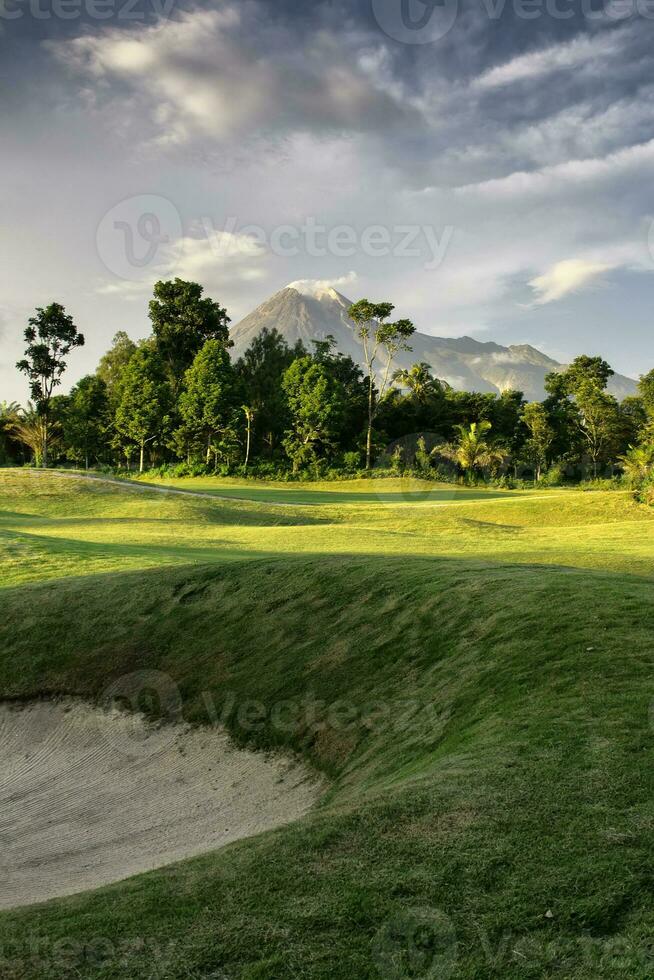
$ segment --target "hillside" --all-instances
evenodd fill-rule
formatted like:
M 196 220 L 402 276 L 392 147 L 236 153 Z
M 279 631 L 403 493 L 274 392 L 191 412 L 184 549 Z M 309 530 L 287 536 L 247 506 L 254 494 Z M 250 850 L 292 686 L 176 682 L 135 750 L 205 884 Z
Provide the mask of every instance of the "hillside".
M 1 542 L 9 586 L 1 590 L 0 693 L 12 701 L 72 694 L 94 700 L 115 678 L 137 670 L 160 670 L 179 687 L 186 721 L 204 727 L 222 719 L 236 743 L 293 750 L 332 781 L 320 807 L 292 825 L 117 884 L 43 905 L 0 913 L 0 941 L 8 980 L 72 976 L 93 980 L 150 977 L 240 980 L 381 980 L 402 977 L 610 980 L 651 977 L 654 738 L 651 727 L 654 521 L 652 513 L 618 492 L 553 491 L 488 493 L 398 481 L 357 481 L 308 489 L 272 488 L 266 500 L 261 484 L 207 479 L 168 484 L 207 495 L 178 495 L 26 472 L 0 474 Z
M 397 359 L 398 366 L 408 366 L 420 360 L 429 363 L 435 376 L 445 380 L 455 389 L 488 392 L 499 392 L 511 388 L 523 391 L 527 399 L 542 399 L 544 395 L 543 381 L 547 373 L 561 369 L 562 365 L 529 345 L 502 346 L 491 342 L 480 342 L 469 337 L 455 338 L 433 337 L 417 331 L 411 342 L 412 352 L 398 354 Z M 272 296 L 231 329 L 235 357 L 240 356 L 264 327 L 277 329 L 292 347 L 299 339 L 310 350 L 312 339 L 322 339 L 331 334 L 336 341 L 338 349 L 360 363 L 362 359 L 361 347 L 347 314 L 351 301 L 331 287 L 315 288 L 305 283 L 292 283 Z M 636 392 L 636 382 L 624 376 L 616 375 L 608 386 L 619 399 Z

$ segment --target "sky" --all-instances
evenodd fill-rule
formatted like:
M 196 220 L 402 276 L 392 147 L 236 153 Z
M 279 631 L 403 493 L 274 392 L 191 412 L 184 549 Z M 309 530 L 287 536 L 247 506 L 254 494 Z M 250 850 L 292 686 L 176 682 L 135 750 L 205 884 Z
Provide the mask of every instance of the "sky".
M 15 369 L 27 320 L 37 307 L 61 301 L 86 337 L 86 346 L 71 353 L 65 386 L 92 370 L 118 329 L 137 339 L 148 335 L 147 303 L 157 278 L 194 279 L 226 307 L 234 323 L 290 281 L 312 279 L 333 283 L 346 297 L 390 301 L 424 333 L 533 345 L 563 362 L 580 353 L 601 353 L 620 372 L 636 377 L 654 367 L 654 0 L 224 0 L 0 0 L 0 350 L 0 401 L 27 398 L 27 384 Z

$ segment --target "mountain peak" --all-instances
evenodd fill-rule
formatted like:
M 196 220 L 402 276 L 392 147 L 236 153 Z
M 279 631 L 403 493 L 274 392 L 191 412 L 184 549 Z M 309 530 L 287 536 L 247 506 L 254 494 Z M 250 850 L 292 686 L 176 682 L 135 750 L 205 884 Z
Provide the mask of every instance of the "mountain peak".
M 330 283 L 326 281 L 310 280 L 297 280 L 288 284 L 284 289 L 287 290 L 293 290 L 306 298 L 321 299 L 326 298 L 338 300 L 339 295 Z
M 498 393 L 511 389 L 521 390 L 528 400 L 540 400 L 545 396 L 544 381 L 546 374 L 563 366 L 529 345 L 502 346 L 492 342 L 482 342 L 470 337 L 446 338 L 415 332 L 410 341 L 411 351 L 397 353 L 395 366 L 405 369 L 418 362 L 428 362 L 435 377 L 445 380 L 455 389 L 481 392 Z M 353 280 L 351 276 L 333 280 L 296 280 L 278 291 L 232 328 L 233 356 L 240 357 L 263 329 L 277 329 L 291 348 L 299 341 L 311 352 L 313 341 L 320 341 L 331 335 L 336 342 L 337 350 L 363 366 L 363 351 L 355 326 L 347 314 L 352 302 L 339 292 L 337 287 Z M 615 375 L 608 387 L 620 397 L 636 392 L 636 385 L 632 380 Z M 377 368 L 381 373 L 385 366 L 383 357 L 378 357 Z

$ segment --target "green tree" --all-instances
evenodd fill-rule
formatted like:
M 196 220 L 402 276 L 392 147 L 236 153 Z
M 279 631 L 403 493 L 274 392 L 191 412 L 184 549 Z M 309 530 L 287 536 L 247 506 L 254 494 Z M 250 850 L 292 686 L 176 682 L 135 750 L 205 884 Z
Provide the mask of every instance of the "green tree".
M 436 378 L 432 375 L 430 365 L 425 362 L 420 362 L 407 369 L 400 369 L 394 372 L 392 379 L 394 383 L 402 388 L 407 389 L 411 397 L 415 399 L 419 404 L 424 405 L 431 399 L 440 395 L 446 390 L 450 389 L 449 384 Z
M 364 430 L 367 412 L 368 388 L 361 369 L 351 356 L 336 351 L 336 342 L 331 335 L 322 340 L 312 342 L 315 350 L 314 360 L 325 367 L 333 378 L 343 387 L 343 413 L 339 433 L 339 446 L 342 451 L 354 450 L 359 453 L 361 437 Z
M 101 358 L 96 373 L 97 377 L 105 384 L 106 394 L 111 412 L 115 411 L 121 399 L 123 382 L 126 368 L 137 349 L 137 346 L 124 331 L 118 331 L 113 338 L 112 346 Z
M 550 424 L 548 414 L 543 404 L 538 402 L 532 402 L 525 405 L 522 416 L 522 421 L 530 434 L 524 445 L 523 450 L 526 460 L 533 468 L 536 482 L 540 481 L 543 469 L 547 468 L 548 456 L 554 437 L 554 430 Z
M 255 450 L 262 450 L 269 456 L 273 455 L 290 423 L 285 394 L 282 387 L 283 374 L 295 359 L 306 355 L 306 351 L 300 341 L 291 349 L 279 331 L 265 327 L 254 339 L 236 365 L 236 370 L 243 383 L 247 404 L 254 410 L 253 437 Z
M 215 465 L 220 456 L 228 452 L 227 446 L 234 444 L 234 433 L 239 403 L 238 397 L 240 393 L 236 375 L 230 361 L 229 354 L 220 340 L 208 340 L 195 357 L 184 378 L 184 387 L 179 400 L 179 411 L 185 427 L 192 437 L 195 445 L 202 445 L 207 465 L 213 454 Z
M 638 386 L 641 399 L 649 419 L 654 421 L 654 368 L 640 378 Z
M 555 432 L 554 453 L 569 459 L 590 458 L 595 475 L 601 459 L 606 457 L 610 448 L 615 448 L 617 419 L 614 414 L 618 403 L 605 392 L 608 382 L 614 373 L 609 364 L 599 356 L 580 355 L 563 371 L 549 373 L 545 379 L 545 388 L 549 396 L 544 403 Z M 585 410 L 582 409 L 581 401 L 585 402 Z
M 399 350 L 411 350 L 406 341 L 415 333 L 415 327 L 409 319 L 403 319 L 393 322 L 386 322 L 394 309 L 394 305 L 387 302 L 373 303 L 365 298 L 350 306 L 349 313 L 350 319 L 355 323 L 358 337 L 362 345 L 368 381 L 368 418 L 366 438 L 366 470 L 372 467 L 372 435 L 374 423 L 381 402 L 386 394 L 392 373 L 393 357 Z M 377 387 L 375 383 L 376 370 L 375 366 L 381 351 L 385 354 L 386 363 Z
M 173 281 L 159 281 L 154 286 L 154 299 L 149 302 L 149 314 L 157 347 L 162 358 L 173 393 L 176 398 L 183 383 L 185 371 L 190 367 L 194 358 L 208 340 L 218 341 L 225 346 L 230 346 L 229 333 L 230 320 L 225 309 L 212 299 L 203 296 L 202 285 L 177 278 Z
M 171 408 L 170 391 L 165 379 L 163 367 L 157 350 L 147 341 L 139 346 L 126 367 L 123 381 L 121 399 L 116 412 L 115 421 L 116 429 L 123 441 L 136 446 L 139 452 L 139 472 L 143 472 L 146 445 L 157 442 L 163 442 L 170 421 L 169 414 Z M 128 460 L 130 454 L 126 452 Z
M 31 396 L 35 404 L 35 409 L 41 419 L 42 445 L 40 460 L 43 467 L 48 465 L 50 414 L 51 402 L 55 388 L 59 386 L 67 364 L 65 359 L 71 350 L 84 344 L 84 336 L 80 334 L 71 316 L 67 314 L 61 304 L 53 303 L 45 308 L 37 308 L 35 316 L 30 318 L 28 327 L 24 330 L 24 338 L 27 343 L 25 357 L 16 364 L 17 368 L 29 378 Z
M 16 438 L 13 432 L 13 428 L 20 419 L 20 415 L 21 411 L 20 406 L 17 402 L 10 402 L 4 401 L 0 403 L 0 465 L 5 465 L 10 462 L 14 453 Z
M 630 446 L 627 452 L 619 457 L 618 461 L 628 479 L 632 482 L 637 484 L 649 478 L 654 472 L 654 442 L 647 442 L 637 446 Z
M 619 407 L 616 399 L 605 391 L 593 380 L 584 380 L 578 386 L 575 392 L 575 399 L 579 414 L 579 429 L 586 446 L 587 452 L 592 464 L 594 477 L 597 478 L 599 463 L 608 459 L 615 446 L 616 436 L 619 430 Z
M 63 434 L 67 457 L 73 461 L 83 463 L 88 470 L 91 457 L 99 459 L 105 446 L 108 423 L 108 403 L 106 386 L 103 380 L 97 376 L 89 375 L 81 379 L 71 390 L 64 413 Z
M 447 458 L 454 460 L 465 472 L 470 480 L 474 478 L 475 474 L 504 461 L 507 456 L 507 451 L 502 447 L 486 438 L 492 427 L 490 422 L 483 420 L 479 422 L 472 422 L 468 428 L 460 424 L 456 427 L 458 435 L 456 442 L 452 444 L 439 447 L 438 452 Z
M 549 373 L 545 379 L 545 386 L 548 393 L 559 397 L 574 396 L 582 385 L 591 382 L 601 390 L 605 389 L 614 372 L 608 363 L 599 356 L 580 355 L 562 371 Z
M 326 365 L 308 355 L 296 359 L 284 373 L 282 385 L 287 398 L 291 420 L 291 427 L 286 434 L 284 446 L 296 472 L 305 465 L 314 464 L 334 453 L 338 445 L 339 433 L 345 409 L 346 398 L 343 386 Z
M 50 449 L 54 449 L 60 442 L 60 423 L 51 419 L 47 422 L 43 414 L 39 412 L 34 404 L 29 402 L 27 408 L 19 412 L 8 424 L 8 431 L 12 437 L 28 448 L 32 453 L 34 462 L 37 467 L 43 465 L 44 447 L 48 444 Z

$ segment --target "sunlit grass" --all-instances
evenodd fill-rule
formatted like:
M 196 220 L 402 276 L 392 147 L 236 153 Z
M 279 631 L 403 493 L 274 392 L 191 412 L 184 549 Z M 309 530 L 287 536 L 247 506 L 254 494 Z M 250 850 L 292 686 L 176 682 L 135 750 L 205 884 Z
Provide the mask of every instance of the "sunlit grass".
M 370 487 L 279 487 L 285 498 L 253 499 L 261 484 L 210 482 L 239 501 L 172 494 L 56 476 L 0 471 L 0 539 L 4 588 L 0 594 L 0 695 L 15 699 L 70 694 L 96 699 L 113 679 L 134 671 L 162 671 L 179 686 L 186 720 L 193 724 L 224 723 L 236 741 L 298 751 L 332 780 L 319 810 L 293 826 L 90 894 L 0 915 L 0 950 L 16 949 L 27 965 L 7 974 L 10 980 L 73 976 L 95 980 L 224 977 L 233 980 L 386 980 L 373 951 L 379 931 L 406 909 L 437 909 L 450 920 L 457 941 L 453 980 L 568 978 L 650 980 L 654 937 L 650 866 L 654 843 L 654 738 L 651 722 L 654 676 L 654 514 L 622 492 L 544 491 L 431 495 L 385 481 L 386 496 L 370 496 Z M 311 704 L 285 728 L 273 723 L 276 707 Z M 262 723 L 244 724 L 241 708 L 254 705 L 263 708 Z M 105 959 L 86 952 L 101 937 L 109 937 Z M 206 492 L 205 482 L 180 481 L 169 486 Z
M 230 493 L 238 486 L 242 499 L 237 501 L 158 492 L 141 487 L 119 486 L 81 479 L 5 471 L 0 473 L 0 542 L 5 584 L 66 575 L 151 567 L 163 564 L 218 562 L 287 554 L 461 557 L 508 563 L 545 563 L 584 568 L 619 569 L 635 574 L 654 574 L 654 515 L 625 492 L 546 491 L 486 493 L 482 490 L 455 492 L 446 487 L 428 490 L 441 496 L 425 500 L 424 486 L 391 481 L 385 496 L 377 498 L 357 480 L 354 492 L 328 490 L 328 500 L 303 507 L 308 490 L 284 487 L 285 505 L 248 499 L 261 488 L 246 482 L 228 481 Z M 173 487 L 205 490 L 206 480 L 176 482 Z M 388 494 L 398 494 L 400 499 L 389 501 Z M 300 498 L 293 507 L 293 493 Z

